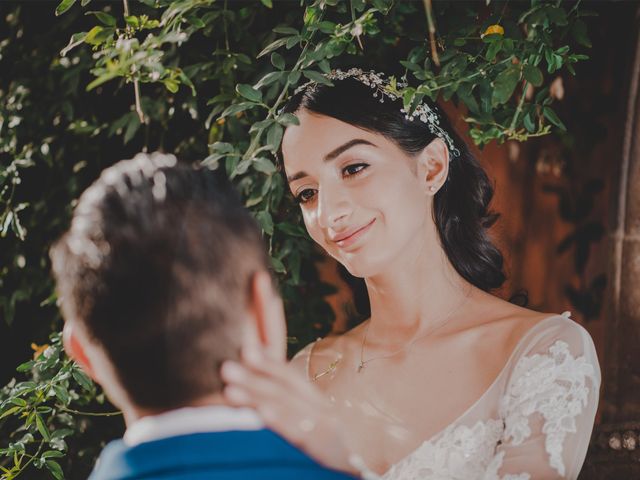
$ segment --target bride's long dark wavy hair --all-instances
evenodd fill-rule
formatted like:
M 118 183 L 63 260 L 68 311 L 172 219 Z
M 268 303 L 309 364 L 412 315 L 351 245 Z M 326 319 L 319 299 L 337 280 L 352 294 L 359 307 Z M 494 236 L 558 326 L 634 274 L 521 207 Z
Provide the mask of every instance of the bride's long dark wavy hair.
M 503 255 L 490 239 L 488 230 L 499 216 L 488 208 L 493 195 L 493 187 L 485 171 L 453 128 L 447 116 L 435 104 L 425 100 L 440 116 L 440 125 L 451 137 L 460 155 L 450 160 L 448 179 L 434 197 L 433 215 L 439 234 L 441 244 L 451 264 L 464 279 L 484 291 L 490 291 L 501 287 L 506 278 L 503 266 Z M 436 136 L 429 130 L 428 125 L 418 120 L 408 120 L 401 111 L 402 101 L 386 98 L 383 104 L 374 96 L 371 88 L 351 78 L 332 80 L 334 86 L 313 84 L 293 95 L 282 110 L 286 113 L 294 113 L 302 109 L 321 115 L 329 116 L 363 129 L 383 135 L 397 145 L 408 154 L 415 155 L 422 151 Z M 359 312 L 369 305 L 359 305 L 356 301 Z

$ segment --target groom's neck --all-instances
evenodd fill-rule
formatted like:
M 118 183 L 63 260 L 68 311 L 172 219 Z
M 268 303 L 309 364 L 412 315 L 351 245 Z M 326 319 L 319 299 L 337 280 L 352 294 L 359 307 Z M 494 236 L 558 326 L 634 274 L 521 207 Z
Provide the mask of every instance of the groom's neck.
M 123 406 L 122 410 L 126 426 L 128 427 L 136 421 L 144 417 L 159 415 L 165 413 L 182 408 L 212 406 L 220 405 L 221 406 L 228 405 L 221 393 L 212 393 L 189 402 L 169 408 L 144 408 L 133 405 Z

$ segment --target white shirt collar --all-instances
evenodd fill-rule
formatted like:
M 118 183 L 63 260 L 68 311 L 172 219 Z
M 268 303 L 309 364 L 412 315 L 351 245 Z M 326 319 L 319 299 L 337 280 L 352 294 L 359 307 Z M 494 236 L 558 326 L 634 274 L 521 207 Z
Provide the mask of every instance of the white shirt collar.
M 139 444 L 164 438 L 195 433 L 214 432 L 237 430 L 258 430 L 264 428 L 263 422 L 254 410 L 246 408 L 235 408 L 219 405 L 221 406 L 187 407 L 170 411 L 157 415 L 144 417 L 131 424 L 127 429 L 123 438 L 126 445 L 131 447 Z

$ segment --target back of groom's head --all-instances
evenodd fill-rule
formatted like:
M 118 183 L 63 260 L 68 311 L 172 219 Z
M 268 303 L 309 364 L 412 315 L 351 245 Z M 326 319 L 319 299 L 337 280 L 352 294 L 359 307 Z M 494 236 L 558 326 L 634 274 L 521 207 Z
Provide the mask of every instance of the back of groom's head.
M 249 300 L 251 279 L 256 272 L 268 270 L 268 264 L 259 229 L 230 186 L 216 179 L 214 173 L 179 165 L 174 156 L 141 154 L 130 160 L 122 161 L 104 171 L 99 178 L 79 199 L 69 231 L 52 247 L 51 256 L 63 313 L 67 321 L 78 322 L 91 340 L 103 350 L 129 400 L 139 407 L 168 410 L 222 389 L 218 368 L 224 360 L 238 358 L 241 343 L 243 318 Z

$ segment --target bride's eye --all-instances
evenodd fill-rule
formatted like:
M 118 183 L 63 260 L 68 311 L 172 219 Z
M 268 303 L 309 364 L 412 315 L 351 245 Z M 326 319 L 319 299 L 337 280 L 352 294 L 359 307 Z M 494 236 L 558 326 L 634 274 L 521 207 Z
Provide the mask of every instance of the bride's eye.
M 314 198 L 315 194 L 315 190 L 314 189 L 306 188 L 308 189 L 304 189 L 298 193 L 295 197 L 296 202 L 300 204 L 302 204 L 306 203 L 310 201 Z
M 355 163 L 357 164 L 352 164 L 347 166 L 342 169 L 343 176 L 350 177 L 358 174 L 365 170 L 369 165 L 365 163 Z

